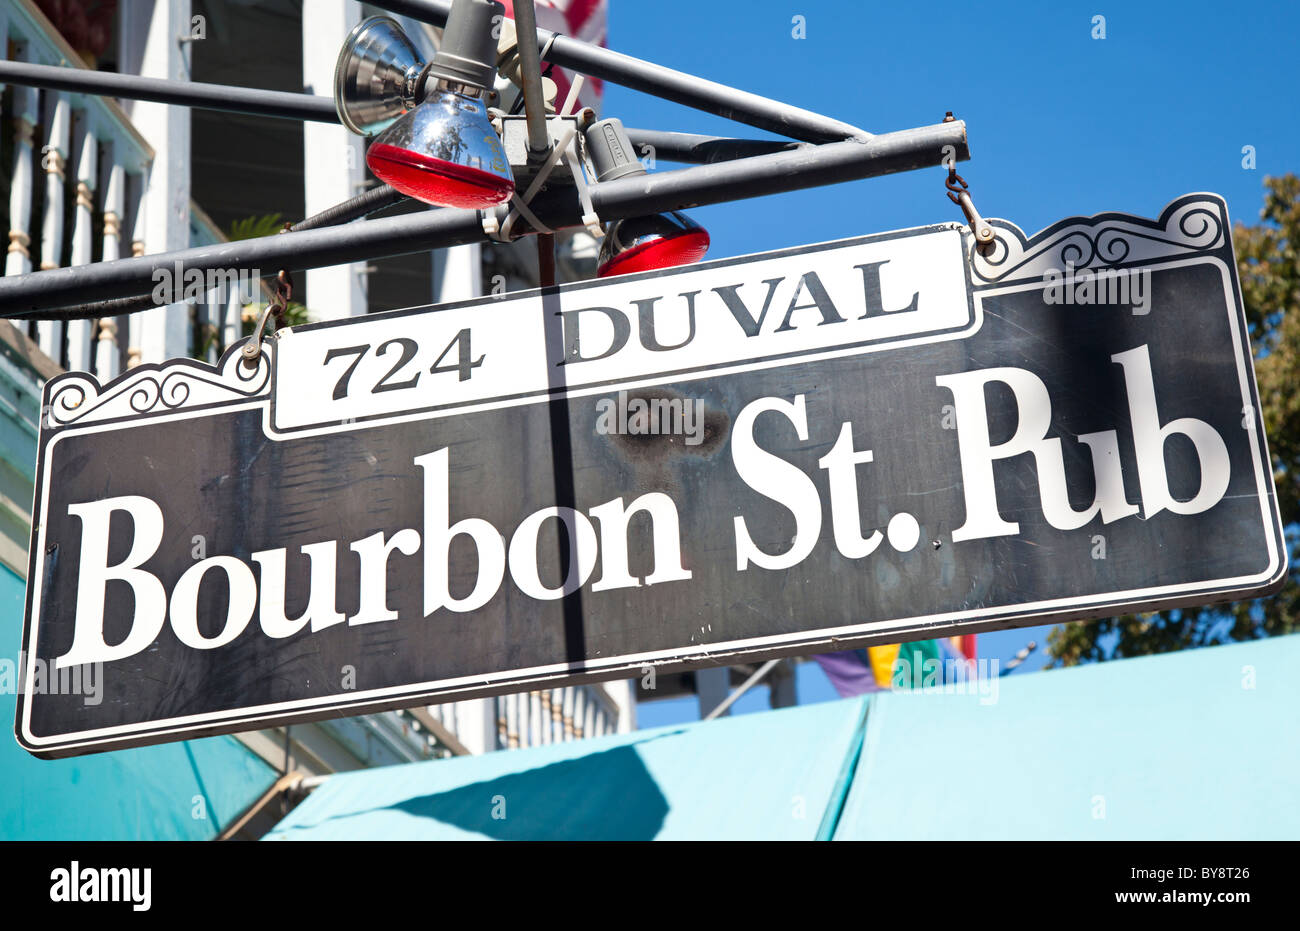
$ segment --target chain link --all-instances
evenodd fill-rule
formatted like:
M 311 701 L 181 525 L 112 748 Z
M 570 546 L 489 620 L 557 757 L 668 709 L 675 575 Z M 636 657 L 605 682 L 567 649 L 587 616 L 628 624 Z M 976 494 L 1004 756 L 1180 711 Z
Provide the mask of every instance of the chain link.
M 948 175 L 945 185 L 949 199 L 961 208 L 966 218 L 976 242 L 976 247 L 983 255 L 992 248 L 996 237 L 993 229 L 982 217 L 976 209 L 971 198 L 968 184 L 957 172 L 953 161 L 948 162 Z

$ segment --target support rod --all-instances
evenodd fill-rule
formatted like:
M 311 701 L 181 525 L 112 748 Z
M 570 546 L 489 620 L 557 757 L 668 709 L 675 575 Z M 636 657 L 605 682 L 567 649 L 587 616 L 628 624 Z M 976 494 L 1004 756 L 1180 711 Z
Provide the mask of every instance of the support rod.
M 37 311 L 138 294 L 152 287 L 154 270 L 182 265 L 185 269 L 258 270 L 268 274 L 280 268 L 300 269 L 336 265 L 486 240 L 478 211 L 438 209 L 419 213 L 146 256 L 0 278 L 0 316 L 14 318 L 41 316 Z M 958 161 L 969 158 L 964 121 L 954 121 L 892 133 L 659 173 L 633 176 L 596 185 L 591 190 L 592 205 L 604 221 L 792 191 L 939 165 L 950 147 Z M 582 226 L 582 206 L 572 191 L 556 187 L 533 202 L 534 212 L 551 230 Z M 497 208 L 498 220 L 508 212 L 508 205 Z
M 161 79 L 67 67 L 51 66 L 12 61 L 0 61 L 0 82 L 51 89 L 179 105 L 197 108 L 327 123 L 339 123 L 332 98 L 311 95 L 232 86 Z
M 546 116 L 542 85 L 535 10 L 533 0 L 515 0 L 513 7 L 519 60 L 518 67 L 520 83 L 524 97 L 530 159 L 541 161 L 549 153 L 551 145 Z
M 727 712 L 733 704 L 776 667 L 782 660 L 777 658 L 766 662 L 757 670 L 740 686 L 732 692 L 720 703 L 705 716 L 704 720 L 713 720 Z
M 314 95 L 271 91 L 192 82 L 177 82 L 113 73 L 0 60 L 0 82 L 135 100 L 141 100 L 220 111 L 326 123 L 339 123 L 332 98 Z M 748 140 L 649 130 L 627 129 L 636 146 L 653 145 L 657 158 L 686 163 L 703 164 L 789 149 L 801 144 L 776 140 Z
M 555 38 L 545 58 L 548 62 L 632 89 L 807 142 L 831 142 L 870 134 L 851 125 L 822 115 L 616 52 L 539 28 L 538 39 L 542 45 Z M 444 26 L 451 7 L 451 0 L 374 0 L 374 6 L 436 26 Z
M 646 155 L 648 146 L 655 159 L 694 164 L 709 164 L 757 155 L 793 150 L 810 144 L 783 140 L 756 140 L 628 128 L 627 133 L 640 156 Z

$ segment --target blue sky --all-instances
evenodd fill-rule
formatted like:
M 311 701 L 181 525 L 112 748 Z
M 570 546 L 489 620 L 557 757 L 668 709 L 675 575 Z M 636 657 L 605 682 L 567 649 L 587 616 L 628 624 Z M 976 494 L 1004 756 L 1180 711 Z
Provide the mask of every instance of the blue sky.
M 1300 128 L 1295 79 L 1300 43 L 1295 2 L 1221 4 L 1078 2 L 976 4 L 774 0 L 706 4 L 698 0 L 610 0 L 609 44 L 614 49 L 836 117 L 875 133 L 938 122 L 948 109 L 967 122 L 972 159 L 959 166 L 983 215 L 1008 219 L 1030 234 L 1062 218 L 1114 210 L 1149 216 L 1183 193 L 1208 190 L 1225 196 L 1233 220 L 1257 222 L 1264 176 L 1300 170 Z M 691 211 L 713 236 L 712 259 L 962 218 L 943 193 L 944 170 L 934 169 Z M 766 133 L 607 84 L 604 111 L 633 127 L 747 136 Z M 1046 628 L 981 635 L 980 653 L 1007 659 L 1033 638 L 1041 647 L 1016 675 L 1041 667 Z M 641 720 L 647 726 L 695 718 L 694 699 L 642 705 Z M 834 697 L 815 663 L 800 666 L 801 702 Z M 767 692 L 760 690 L 738 703 L 737 711 L 765 709 Z M 794 16 L 805 17 L 806 39 L 792 38 Z M 1243 168 L 1243 147 L 1254 146 L 1255 169 Z M 1092 38 L 1097 15 L 1105 16 L 1105 39 Z

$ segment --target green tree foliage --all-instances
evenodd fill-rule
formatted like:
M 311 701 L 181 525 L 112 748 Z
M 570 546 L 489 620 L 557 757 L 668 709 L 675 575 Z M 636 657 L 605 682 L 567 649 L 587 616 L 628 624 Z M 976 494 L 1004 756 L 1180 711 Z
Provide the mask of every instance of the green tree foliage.
M 280 213 L 246 217 L 232 222 L 229 232 L 229 238 L 232 242 L 274 235 L 280 232 L 283 228 L 284 220 Z
M 229 234 L 230 241 L 237 241 L 271 236 L 282 232 L 285 227 L 285 221 L 280 213 L 252 216 L 232 222 Z M 242 336 L 251 336 L 257 320 L 266 303 L 262 302 L 248 305 L 242 319 Z M 308 310 L 303 304 L 291 300 L 286 309 L 286 316 L 289 326 L 297 326 L 309 322 Z
M 1300 177 L 1289 175 L 1265 179 L 1266 196 L 1259 226 L 1236 225 L 1233 236 L 1246 314 L 1255 351 L 1256 374 L 1283 521 L 1287 528 L 1292 568 L 1285 588 L 1270 598 L 1221 606 L 1192 608 L 1062 625 L 1050 633 L 1047 646 L 1054 666 L 1158 653 L 1300 631 L 1300 573 L 1295 569 L 1300 540 L 1294 529 L 1300 522 Z

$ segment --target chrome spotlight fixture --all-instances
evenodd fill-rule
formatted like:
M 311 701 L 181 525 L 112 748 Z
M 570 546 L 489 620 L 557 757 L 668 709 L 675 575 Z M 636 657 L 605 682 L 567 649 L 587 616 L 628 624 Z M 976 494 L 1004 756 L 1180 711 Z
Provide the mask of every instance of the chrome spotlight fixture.
M 382 131 L 415 107 L 425 65 L 417 50 L 395 20 L 384 16 L 373 16 L 358 24 L 348 36 L 337 60 L 334 78 L 334 98 L 337 112 L 344 126 L 356 135 L 369 136 Z
M 679 211 L 620 220 L 611 224 L 602 242 L 598 262 L 598 277 L 606 277 L 678 266 L 697 262 L 705 256 L 711 243 L 708 232 Z M 616 119 L 606 119 L 593 124 L 586 132 L 585 138 L 598 183 L 645 173 L 645 169 L 635 157 L 633 146 L 621 122 Z
M 486 100 L 495 80 L 497 43 L 493 35 L 494 17 L 504 16 L 504 7 L 494 0 L 455 0 L 443 36 L 442 47 L 426 66 L 399 26 L 387 17 L 371 17 L 357 26 L 344 44 L 335 70 L 335 102 L 342 122 L 355 133 L 376 136 L 367 153 L 367 163 L 374 175 L 403 193 L 431 205 L 475 209 L 490 207 L 508 200 L 514 192 L 514 178 L 501 141 L 488 116 Z

